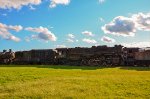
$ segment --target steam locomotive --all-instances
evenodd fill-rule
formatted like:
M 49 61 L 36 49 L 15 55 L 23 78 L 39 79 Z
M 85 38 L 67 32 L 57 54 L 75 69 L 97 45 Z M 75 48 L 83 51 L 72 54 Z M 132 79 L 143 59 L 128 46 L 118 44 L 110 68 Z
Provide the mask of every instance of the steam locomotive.
M 103 45 L 105 46 L 93 46 L 90 48 L 83 47 L 67 48 L 46 49 L 34 50 L 35 49 L 28 51 L 18 51 L 14 52 L 10 49 L 8 52 L 5 50 L 2 51 L 4 52 L 0 52 L 0 64 L 20 64 L 24 65 L 31 64 L 43 64 L 54 65 L 52 64 L 59 65 L 77 65 L 84 66 L 82 65 L 89 66 L 150 66 L 150 48 L 140 49 L 142 48 L 127 48 L 120 45 L 115 45 L 114 47 L 110 47 Z

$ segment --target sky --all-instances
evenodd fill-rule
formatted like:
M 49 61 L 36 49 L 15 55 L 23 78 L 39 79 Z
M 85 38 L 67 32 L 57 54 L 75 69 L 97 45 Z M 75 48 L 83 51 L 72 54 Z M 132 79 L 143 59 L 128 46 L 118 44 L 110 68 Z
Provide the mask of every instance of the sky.
M 0 50 L 7 49 L 12 49 L 16 51 L 19 50 L 42 49 L 50 49 L 68 47 L 87 47 L 103 45 L 113 46 L 116 44 L 120 44 L 127 47 L 150 47 L 150 5 L 149 7 L 150 1 L 148 0 L 1 0 L 0 3 Z

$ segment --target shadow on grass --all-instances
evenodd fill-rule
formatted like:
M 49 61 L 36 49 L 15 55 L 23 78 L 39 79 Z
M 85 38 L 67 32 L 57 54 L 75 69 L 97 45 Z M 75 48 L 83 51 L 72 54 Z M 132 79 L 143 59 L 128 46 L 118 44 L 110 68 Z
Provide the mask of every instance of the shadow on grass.
M 132 66 L 128 67 L 120 67 L 120 69 L 129 70 L 144 71 L 150 71 L 150 67 L 135 67 Z
M 106 68 L 113 68 L 111 67 L 105 67 L 91 66 L 76 66 L 62 65 L 0 65 L 0 69 L 2 67 L 27 67 L 31 68 L 29 67 L 43 68 L 48 68 L 52 69 L 50 68 L 55 69 L 68 69 L 72 70 L 75 69 L 88 70 L 94 70 Z
M 67 69 L 71 70 L 75 69 L 88 70 L 93 70 L 102 69 L 111 68 L 109 69 L 113 68 L 117 68 L 126 70 L 130 70 L 143 71 L 150 71 L 150 67 L 132 67 L 134 66 L 127 67 L 123 66 L 119 67 L 121 66 L 117 67 L 114 66 L 112 67 L 113 66 L 109 67 L 104 66 L 106 67 L 102 66 L 71 66 L 67 65 L 69 66 L 65 65 L 0 65 L 0 69 L 2 67 L 27 67 L 31 68 L 29 67 L 43 68 L 48 68 L 52 69 L 50 68 L 55 69 Z

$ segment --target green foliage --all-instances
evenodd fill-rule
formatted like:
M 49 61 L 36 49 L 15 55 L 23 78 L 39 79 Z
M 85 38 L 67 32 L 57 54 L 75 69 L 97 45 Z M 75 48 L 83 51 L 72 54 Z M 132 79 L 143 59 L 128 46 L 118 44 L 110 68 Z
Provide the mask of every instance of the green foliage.
M 113 67 L 115 68 L 107 67 L 85 67 L 87 66 L 82 67 L 76 66 L 46 66 L 32 65 L 28 66 L 22 65 L 21 66 L 11 65 L 5 66 L 7 65 L 1 65 L 0 68 L 0 98 L 9 99 L 23 98 L 26 99 L 44 99 L 42 98 L 49 99 L 60 99 L 58 98 L 65 99 L 83 99 L 85 98 L 90 99 L 113 98 L 128 98 L 132 99 L 136 98 L 143 99 L 147 98 L 148 99 L 150 98 L 150 68 L 148 67 Z

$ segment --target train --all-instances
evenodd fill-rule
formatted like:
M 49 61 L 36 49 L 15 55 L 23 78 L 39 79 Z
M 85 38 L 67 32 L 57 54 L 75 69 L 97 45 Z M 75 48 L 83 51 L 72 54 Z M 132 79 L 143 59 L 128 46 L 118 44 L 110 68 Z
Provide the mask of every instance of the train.
M 141 48 L 135 47 L 131 48 L 125 47 L 121 45 L 116 45 L 112 47 L 109 47 L 105 45 L 101 46 L 100 46 L 84 47 L 66 48 L 46 49 L 34 49 L 27 51 L 18 51 L 14 52 L 10 49 L 9 51 L 3 50 L 3 52 L 0 52 L 0 64 L 15 64 L 26 65 L 30 64 L 49 65 L 68 65 L 87 66 L 150 66 L 150 49 L 149 47 L 145 48 Z

